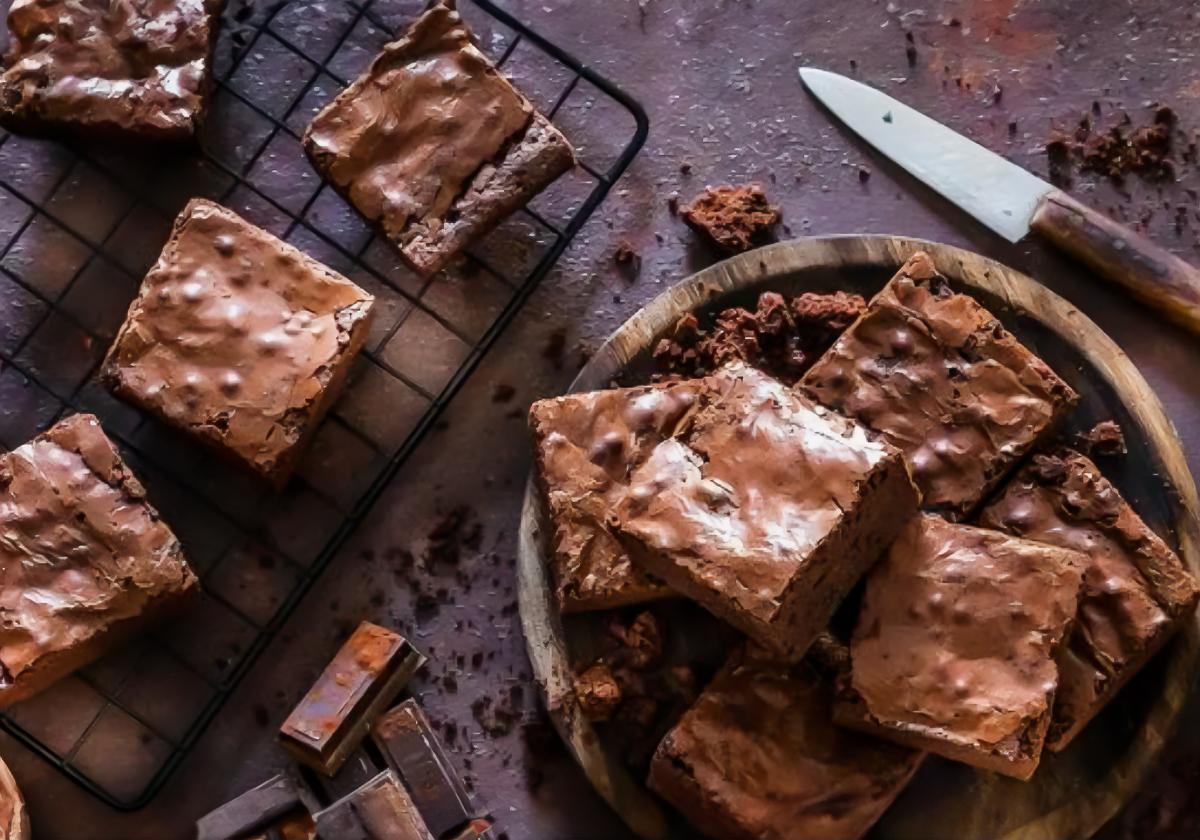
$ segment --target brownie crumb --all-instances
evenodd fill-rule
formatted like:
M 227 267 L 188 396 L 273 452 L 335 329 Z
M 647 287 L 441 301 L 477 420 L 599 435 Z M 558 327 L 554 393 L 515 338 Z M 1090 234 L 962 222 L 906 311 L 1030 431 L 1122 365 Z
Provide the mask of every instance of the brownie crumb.
M 1128 454 L 1122 428 L 1115 420 L 1106 420 L 1098 423 L 1086 432 L 1079 433 L 1076 437 L 1076 444 L 1086 455 L 1115 456 Z
M 790 385 L 795 383 L 807 369 L 866 308 L 866 301 L 862 296 L 840 292 L 829 294 L 805 293 L 790 299 L 773 292 L 761 294 L 755 312 L 735 307 L 719 312 L 710 330 L 702 329 L 697 318 L 690 314 L 684 315 L 654 349 L 659 378 L 692 378 L 703 376 L 730 361 L 739 360 L 754 366 Z
M 640 255 L 627 240 L 620 240 L 613 256 L 614 263 L 628 276 L 633 277 L 640 273 L 642 263 L 642 259 Z
M 765 194 L 760 186 L 752 184 L 738 187 L 724 186 L 707 189 L 682 211 L 683 218 L 695 230 L 706 237 L 722 250 L 729 253 L 741 253 L 769 240 L 772 228 L 781 220 L 780 210 L 769 203 Z
M 516 392 L 514 387 L 508 384 L 502 383 L 498 383 L 493 387 L 492 396 L 493 403 L 507 403 L 514 397 Z
M 555 370 L 562 370 L 565 363 L 566 333 L 565 329 L 557 328 L 548 335 L 542 350 L 542 356 L 551 363 Z
M 1126 113 L 1116 125 L 1100 133 L 1094 133 L 1091 113 L 1082 116 L 1073 134 L 1056 133 L 1047 144 L 1051 180 L 1060 185 L 1069 184 L 1071 161 L 1078 159 L 1081 170 L 1102 175 L 1120 184 L 1129 174 L 1135 174 L 1148 181 L 1156 182 L 1173 181 L 1176 175 L 1176 165 L 1173 155 L 1173 142 L 1178 119 L 1171 108 L 1162 106 L 1157 109 L 1149 123 L 1136 127 Z
M 621 691 L 610 667 L 602 662 L 588 668 L 576 676 L 575 681 L 576 696 L 585 717 L 594 722 L 604 722 L 609 720 L 621 702 Z

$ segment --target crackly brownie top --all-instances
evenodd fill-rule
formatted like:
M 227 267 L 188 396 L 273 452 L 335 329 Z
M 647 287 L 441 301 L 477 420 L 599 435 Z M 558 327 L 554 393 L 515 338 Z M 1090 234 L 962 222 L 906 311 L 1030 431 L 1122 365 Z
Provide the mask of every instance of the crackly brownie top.
M 201 109 L 209 63 L 210 39 L 220 3 L 214 0 L 15 0 L 8 15 L 12 38 L 0 84 L 0 112 L 10 112 L 17 118 L 66 124 L 101 125 L 122 129 L 190 132 Z
M 181 553 L 177 539 L 146 500 L 144 490 L 91 415 L 73 415 L 40 436 L 0 458 L 0 694 L 45 654 L 71 649 L 117 621 L 136 616 L 158 595 L 183 592 L 196 582 Z
M 1144 522 L 1089 459 L 1067 448 L 1036 456 L 1011 480 L 999 497 L 981 513 L 981 523 L 1031 539 L 1082 551 L 1088 558 L 1073 644 L 1074 653 L 1108 676 L 1137 659 L 1176 619 L 1193 609 L 1200 591 L 1177 555 Z
M 953 293 L 925 253 L 917 252 L 871 302 L 866 313 L 842 335 L 801 381 L 817 401 L 857 418 L 906 452 L 926 507 L 956 518 L 968 514 L 1015 460 L 1029 448 L 1058 415 L 1074 404 L 1078 396 L 1043 362 L 1024 347 L 969 295 Z
M 1081 573 L 1087 559 L 1071 550 L 1015 538 L 995 531 L 954 524 L 931 514 L 914 517 L 867 579 L 865 595 L 852 644 L 851 684 L 872 719 L 882 724 L 993 752 L 1014 760 L 1026 753 L 1025 732 L 1046 714 L 1058 681 L 1054 655 L 1074 616 Z
M 764 651 L 748 643 L 734 655 L 662 743 L 655 762 L 667 762 L 690 777 L 711 806 L 723 812 L 736 836 L 771 838 L 805 837 L 809 840 L 836 840 L 860 836 L 880 815 L 917 768 L 922 754 L 832 725 L 832 684 L 808 663 L 790 666 L 772 660 Z M 685 809 L 687 801 L 675 803 Z
M 348 345 L 351 331 L 367 316 L 373 299 L 353 283 L 219 205 L 196 199 L 184 209 L 156 266 L 148 274 L 106 361 L 105 377 L 119 392 L 161 413 L 170 421 L 220 443 L 260 472 L 266 472 L 299 441 Z
M 310 155 L 364 216 L 380 223 L 390 237 L 399 240 L 412 222 L 440 223 L 480 167 L 496 159 L 527 126 L 534 111 L 530 104 L 472 43 L 470 32 L 449 0 L 441 0 L 424 13 L 401 39 L 385 46 L 368 71 L 316 116 L 306 132 L 305 143 Z
M 697 409 L 680 433 L 658 445 L 635 473 L 617 512 L 620 530 L 652 550 L 669 555 L 717 590 L 729 594 L 745 610 L 769 620 L 795 574 L 810 553 L 857 504 L 864 481 L 886 460 L 900 458 L 896 450 L 882 441 L 871 440 L 863 427 L 817 405 L 765 374 L 741 364 L 732 364 L 705 379 Z
M 541 478 L 554 524 L 552 567 L 560 606 L 567 610 L 611 601 L 630 602 L 666 592 L 666 587 L 635 566 L 619 543 L 606 529 L 606 520 L 621 497 L 636 466 L 642 462 L 653 447 L 667 437 L 695 403 L 699 382 L 683 382 L 668 385 L 606 390 L 538 401 L 531 407 L 530 420 Z

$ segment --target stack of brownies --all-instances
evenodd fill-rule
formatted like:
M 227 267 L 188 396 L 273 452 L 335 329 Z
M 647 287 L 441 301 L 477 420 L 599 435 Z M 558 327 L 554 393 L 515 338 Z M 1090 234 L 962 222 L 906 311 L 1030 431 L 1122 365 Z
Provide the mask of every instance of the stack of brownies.
M 278 488 L 283 487 L 342 386 L 368 335 L 374 299 L 356 284 L 213 201 L 196 198 L 179 215 L 157 263 L 146 277 L 99 371 L 100 379 L 118 396 Z M 366 72 L 317 115 L 303 136 L 312 163 L 394 246 L 416 272 L 431 276 L 576 163 L 571 144 L 483 55 L 451 0 L 434 0 L 403 37 L 385 47 Z M 95 659 L 200 588 L 179 541 L 149 501 L 146 491 L 93 415 L 75 414 L 0 458 L 0 709 L 24 699 Z M 192 140 L 208 116 L 213 54 L 222 0 L 157 0 L 151 3 L 14 0 L 8 17 L 11 36 L 0 79 L 0 124 L 13 132 L 146 143 Z
M 1077 394 L 970 296 L 953 291 L 927 254 L 917 252 L 792 388 L 737 360 L 702 378 L 545 399 L 530 410 L 555 595 L 563 612 L 609 609 L 679 595 L 697 603 L 747 637 L 657 745 L 648 784 L 705 834 L 722 839 L 860 838 L 885 811 L 928 753 L 1025 780 L 1035 772 L 1044 746 L 1061 750 L 1192 614 L 1200 589 L 1174 552 L 1144 523 L 1083 452 L 1047 446 L 1046 439 L 1078 402 Z M 577 684 L 583 712 L 612 706 L 584 695 L 598 687 L 616 695 L 591 672 Z M 842 642 L 825 630 L 841 606 L 854 628 Z

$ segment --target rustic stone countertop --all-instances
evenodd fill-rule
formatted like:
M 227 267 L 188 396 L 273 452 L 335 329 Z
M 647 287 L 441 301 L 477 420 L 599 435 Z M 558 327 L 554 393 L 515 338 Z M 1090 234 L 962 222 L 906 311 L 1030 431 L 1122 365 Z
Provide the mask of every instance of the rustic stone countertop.
M 530 401 L 563 391 L 590 350 L 649 298 L 717 258 L 667 209 L 670 196 L 689 199 L 707 184 L 759 181 L 783 210 L 788 236 L 873 232 L 923 237 L 970 248 L 1029 273 L 1085 311 L 1127 351 L 1162 399 L 1200 474 L 1200 383 L 1192 366 L 1198 339 L 1162 322 L 1038 242 L 1008 245 L 881 160 L 831 122 L 802 90 L 794 72 L 803 63 L 855 75 L 1042 175 L 1047 172 L 1046 142 L 1056 128 L 1072 129 L 1085 112 L 1106 128 L 1126 113 L 1141 124 L 1158 104 L 1170 105 L 1187 133 L 1200 128 L 1200 3 L 1172 0 L 958 0 L 811 2 L 807 0 L 504 0 L 503 5 L 642 100 L 653 123 L 645 149 L 430 434 L 159 796 L 138 814 L 118 814 L 102 806 L 4 735 L 0 747 L 29 799 L 35 834 L 41 840 L 172 840 L 191 837 L 195 818 L 279 770 L 287 760 L 273 737 L 279 722 L 321 669 L 354 622 L 367 618 L 406 629 L 434 663 L 414 684 L 414 692 L 438 725 L 456 732 L 448 747 L 503 833 L 514 840 L 610 840 L 630 836 L 570 761 L 539 710 L 515 605 L 514 558 L 522 489 L 531 463 L 523 416 Z M 1133 176 L 1120 188 L 1096 176 L 1075 174 L 1071 189 L 1081 198 L 1130 222 L 1185 258 L 1200 262 L 1197 165 L 1186 163 L 1175 184 L 1147 184 Z M 1106 838 L 1194 838 L 1200 831 L 1200 708 L 1196 703 L 1145 794 L 1101 835 Z M 455 557 L 424 570 L 448 588 L 447 602 L 418 612 L 413 591 L 393 566 L 404 552 L 423 557 L 431 530 L 451 511 L 462 511 L 466 529 L 481 529 Z M 614 263 L 613 253 L 624 240 L 642 257 L 634 278 Z

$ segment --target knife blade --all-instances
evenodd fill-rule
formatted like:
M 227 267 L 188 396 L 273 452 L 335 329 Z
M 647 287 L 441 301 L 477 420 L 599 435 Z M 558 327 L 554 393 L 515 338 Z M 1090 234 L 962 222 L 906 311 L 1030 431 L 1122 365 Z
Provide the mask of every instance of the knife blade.
M 814 68 L 800 68 L 799 75 L 806 89 L 839 120 L 886 157 L 1005 239 L 1015 243 L 1034 231 L 1173 320 L 1200 334 L 1200 271 L 1183 260 L 992 151 L 876 89 L 835 73 Z

